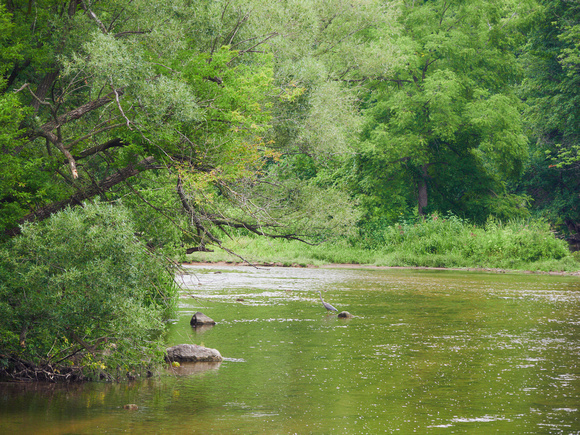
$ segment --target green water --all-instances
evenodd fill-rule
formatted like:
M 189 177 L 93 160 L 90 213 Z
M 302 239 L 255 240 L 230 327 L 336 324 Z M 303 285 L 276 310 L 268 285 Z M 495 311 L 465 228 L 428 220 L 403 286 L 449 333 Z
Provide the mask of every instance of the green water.
M 525 434 L 580 433 L 580 279 L 573 277 L 472 273 L 443 271 L 379 270 L 216 267 L 189 267 L 190 274 L 177 278 L 184 288 L 177 318 L 168 327 L 168 345 L 191 342 L 218 349 L 226 359 L 220 364 L 181 367 L 177 372 L 158 378 L 113 385 L 97 383 L 63 387 L 54 385 L 0 386 L 0 433 L 194 433 L 341 434 L 414 433 Z M 218 321 L 216 326 L 202 330 L 191 329 L 189 319 L 198 310 Z M 321 290 L 326 301 L 356 317 L 343 320 L 325 311 L 315 291 Z M 137 412 L 122 409 L 128 402 L 139 405 Z

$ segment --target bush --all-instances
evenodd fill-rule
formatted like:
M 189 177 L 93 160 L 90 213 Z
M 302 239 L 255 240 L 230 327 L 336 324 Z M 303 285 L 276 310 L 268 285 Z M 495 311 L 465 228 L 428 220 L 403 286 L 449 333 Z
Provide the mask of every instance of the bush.
M 491 217 L 484 227 L 477 227 L 453 215 L 444 217 L 434 214 L 421 221 L 410 223 L 405 222 L 386 228 L 383 234 L 384 245 L 383 249 L 388 252 L 406 253 L 408 257 L 415 257 L 415 265 L 432 266 L 434 262 L 447 267 L 457 266 L 462 267 L 509 267 L 514 268 L 531 267 L 532 263 L 564 259 L 570 256 L 566 243 L 554 237 L 548 224 L 542 220 L 530 221 L 512 221 L 505 224 Z
M 555 237 L 547 223 L 541 220 L 514 220 L 505 224 L 491 217 L 484 226 L 476 226 L 468 221 L 452 215 L 443 216 L 434 214 L 414 221 L 402 221 L 395 225 L 377 222 L 359 227 L 360 236 L 334 240 L 330 243 L 311 246 L 295 241 L 270 240 L 253 236 L 240 236 L 232 240 L 226 247 L 252 262 L 275 262 L 285 264 L 315 264 L 340 263 L 371 264 L 382 266 L 446 267 L 461 268 L 495 268 L 517 270 L 556 271 L 580 271 L 579 264 L 570 253 L 566 242 Z M 193 253 L 188 259 L 195 261 L 241 261 L 224 253 Z
M 154 365 L 162 359 L 161 335 L 163 316 L 171 310 L 176 290 L 172 271 L 166 268 L 163 262 L 135 238 L 133 225 L 126 210 L 121 207 L 98 204 L 66 210 L 53 216 L 41 224 L 30 224 L 23 227 L 22 235 L 13 239 L 0 248 L 0 274 L 3 278 L 0 284 L 0 348 L 2 369 L 14 377 L 20 372 L 22 376 L 50 373 L 53 378 L 78 378 L 117 377 L 137 368 Z

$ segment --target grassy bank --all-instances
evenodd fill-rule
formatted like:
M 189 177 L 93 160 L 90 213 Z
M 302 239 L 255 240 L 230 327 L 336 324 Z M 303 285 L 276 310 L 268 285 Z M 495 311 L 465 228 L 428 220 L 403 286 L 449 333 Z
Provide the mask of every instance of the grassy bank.
M 382 266 L 438 267 L 459 268 L 496 268 L 514 270 L 553 271 L 566 271 L 571 272 L 580 270 L 580 258 L 570 253 L 565 241 L 556 238 L 544 221 L 526 221 L 503 223 L 493 220 L 488 221 L 486 225 L 478 227 L 453 216 L 447 217 L 433 215 L 422 221 L 362 230 L 359 237 L 347 240 L 343 239 L 315 246 L 311 246 L 296 241 L 274 240 L 241 235 L 228 242 L 226 246 L 250 262 L 272 262 L 287 265 L 319 265 L 337 263 L 364 264 Z M 211 253 L 198 253 L 187 256 L 186 261 L 241 261 L 223 251 Z

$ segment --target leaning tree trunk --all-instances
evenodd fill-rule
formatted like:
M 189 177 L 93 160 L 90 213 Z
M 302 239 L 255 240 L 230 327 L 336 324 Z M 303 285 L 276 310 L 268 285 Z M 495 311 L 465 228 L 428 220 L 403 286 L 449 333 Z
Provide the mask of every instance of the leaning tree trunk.
M 26 222 L 41 221 L 48 218 L 53 214 L 65 209 L 68 206 L 80 205 L 82 202 L 110 189 L 114 186 L 119 184 L 143 171 L 153 169 L 160 169 L 164 167 L 156 164 L 154 157 L 148 157 L 135 164 L 131 164 L 126 167 L 119 170 L 114 174 L 105 179 L 98 184 L 94 184 L 76 192 L 67 199 L 49 204 L 33 211 L 19 220 L 16 224 L 21 225 Z M 20 234 L 21 230 L 20 225 L 6 230 L 4 234 L 9 237 L 13 237 Z

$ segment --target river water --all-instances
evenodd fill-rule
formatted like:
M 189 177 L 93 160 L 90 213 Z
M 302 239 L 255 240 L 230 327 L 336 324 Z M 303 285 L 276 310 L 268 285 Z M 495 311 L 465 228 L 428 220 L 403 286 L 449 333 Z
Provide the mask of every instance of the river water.
M 191 266 L 178 279 L 183 288 L 178 315 L 167 327 L 167 344 L 192 343 L 218 349 L 225 359 L 221 364 L 185 365 L 160 377 L 119 384 L 93 383 L 66 386 L 56 385 L 0 385 L 0 433 L 69 434 L 99 433 L 300 434 L 457 433 L 580 434 L 580 279 L 576 277 L 420 270 L 264 268 L 213 266 Z M 197 310 L 215 319 L 215 327 L 194 330 L 188 323 Z M 318 296 L 319 289 L 327 302 L 355 317 L 344 320 L 326 312 Z M 136 411 L 122 409 L 129 402 L 139 406 Z

